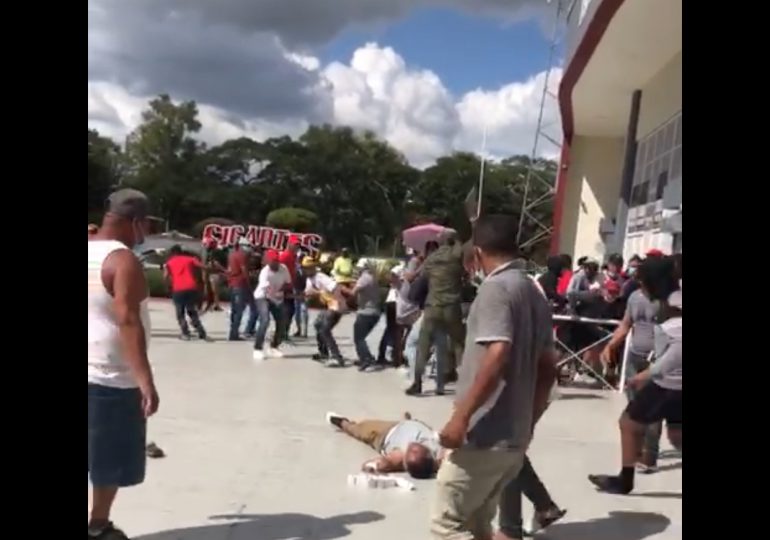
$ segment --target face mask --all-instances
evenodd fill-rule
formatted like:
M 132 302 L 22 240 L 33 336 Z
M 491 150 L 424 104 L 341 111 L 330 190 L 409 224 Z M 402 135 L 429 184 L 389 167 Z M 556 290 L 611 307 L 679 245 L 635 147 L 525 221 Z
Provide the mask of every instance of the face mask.
M 144 245 L 146 239 L 144 233 L 141 228 L 135 220 L 132 226 L 133 226 L 134 240 L 134 245 L 133 250 L 138 253 L 142 253 L 144 250 Z

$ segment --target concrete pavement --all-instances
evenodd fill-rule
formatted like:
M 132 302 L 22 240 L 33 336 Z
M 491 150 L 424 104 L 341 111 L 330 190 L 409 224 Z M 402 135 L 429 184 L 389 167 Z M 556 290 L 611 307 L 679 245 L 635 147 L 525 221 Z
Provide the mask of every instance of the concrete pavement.
M 397 419 L 406 411 L 438 428 L 448 419 L 452 396 L 409 398 L 403 394 L 404 377 L 392 370 L 364 375 L 353 369 L 328 369 L 308 359 L 314 348 L 312 339 L 285 349 L 286 358 L 255 365 L 251 359 L 251 343 L 226 343 L 227 316 L 223 313 L 208 314 L 202 319 L 217 343 L 179 342 L 170 303 L 152 304 L 153 337 L 150 351 L 161 396 L 160 412 L 150 422 L 150 438 L 167 452 L 166 459 L 150 460 L 145 484 L 119 493 L 113 519 L 133 538 L 144 540 L 326 540 L 341 538 L 368 540 L 416 540 L 429 538 L 427 519 L 433 488 L 432 481 L 417 481 L 417 491 L 361 490 L 346 486 L 346 477 L 373 455 L 365 446 L 331 429 L 323 419 L 328 409 L 357 418 Z M 616 419 L 624 404 L 622 396 L 605 392 L 566 390 L 541 421 L 529 456 L 557 503 L 570 510 L 564 520 L 539 536 L 554 540 L 675 540 L 682 536 L 681 463 L 677 460 L 662 461 L 666 470 L 655 475 L 638 477 L 636 494 L 624 497 L 599 494 L 585 480 L 588 473 L 610 473 L 617 470 L 619 455 Z M 353 358 L 352 317 L 345 317 L 336 331 L 344 354 Z M 369 339 L 375 348 L 382 328 L 378 326 Z M 525 516 L 532 510 L 525 501 Z

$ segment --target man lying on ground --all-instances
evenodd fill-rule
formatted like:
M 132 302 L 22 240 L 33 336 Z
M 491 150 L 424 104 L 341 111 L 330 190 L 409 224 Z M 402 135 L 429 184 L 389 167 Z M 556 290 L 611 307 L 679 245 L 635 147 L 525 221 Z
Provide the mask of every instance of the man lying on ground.
M 368 472 L 388 473 L 393 472 L 408 472 L 413 478 L 420 479 L 432 478 L 438 469 L 444 453 L 439 443 L 438 434 L 428 425 L 418 420 L 412 420 L 410 413 L 405 413 L 404 419 L 400 421 L 370 420 L 352 421 L 345 417 L 335 413 L 329 412 L 326 417 L 330 424 L 352 437 L 368 445 L 380 454 L 379 458 L 366 461 L 361 469 Z

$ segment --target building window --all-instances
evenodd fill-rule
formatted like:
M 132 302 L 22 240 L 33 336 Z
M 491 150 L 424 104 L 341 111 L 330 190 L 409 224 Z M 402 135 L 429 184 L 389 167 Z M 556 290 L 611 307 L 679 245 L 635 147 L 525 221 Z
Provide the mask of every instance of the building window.
M 682 118 L 681 112 L 638 141 L 631 206 L 644 204 L 662 199 L 664 190 L 668 182 L 681 179 L 682 173 Z M 636 192 L 645 191 L 644 195 Z

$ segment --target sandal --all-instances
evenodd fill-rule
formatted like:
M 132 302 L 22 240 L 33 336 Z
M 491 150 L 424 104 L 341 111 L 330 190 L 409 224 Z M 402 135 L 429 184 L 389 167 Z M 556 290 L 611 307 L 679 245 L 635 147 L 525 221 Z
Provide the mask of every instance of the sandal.
M 163 450 L 154 443 L 152 442 L 146 445 L 146 453 L 148 457 L 155 459 L 162 458 L 166 457 L 166 456 Z

